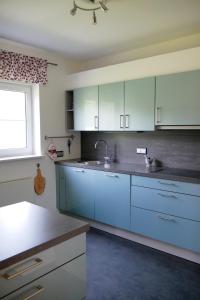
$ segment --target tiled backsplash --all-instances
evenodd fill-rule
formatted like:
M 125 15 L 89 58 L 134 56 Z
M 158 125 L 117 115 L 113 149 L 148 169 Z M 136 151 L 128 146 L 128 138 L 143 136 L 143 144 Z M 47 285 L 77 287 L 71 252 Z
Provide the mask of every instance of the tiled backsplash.
M 81 154 L 83 159 L 94 160 L 102 160 L 105 152 L 104 144 L 99 144 L 97 149 L 93 148 L 97 139 L 103 139 L 107 141 L 108 145 L 109 153 L 115 161 L 126 163 L 135 163 L 144 164 L 144 156 L 140 154 L 136 154 L 136 148 L 141 147 L 147 147 L 148 155 L 156 159 L 164 166 L 178 168 L 200 170 L 200 130 L 175 130 L 171 131 L 139 132 L 81 132 Z

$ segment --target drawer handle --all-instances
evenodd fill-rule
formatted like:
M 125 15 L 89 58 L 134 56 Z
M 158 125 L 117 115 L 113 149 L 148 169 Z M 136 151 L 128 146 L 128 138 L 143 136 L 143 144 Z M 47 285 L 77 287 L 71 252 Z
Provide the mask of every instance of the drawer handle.
M 84 173 L 86 171 L 82 170 L 75 170 L 75 172 L 80 173 Z
M 176 223 L 177 221 L 177 220 L 173 218 L 167 217 L 161 215 L 157 215 L 159 219 L 166 221 L 172 222 Z
M 28 300 L 39 294 L 44 291 L 44 287 L 40 286 L 37 286 L 32 288 L 33 292 L 32 291 L 31 295 L 27 296 L 24 298 L 22 299 L 24 300 Z
M 104 176 L 115 178 L 119 178 L 119 176 L 118 175 L 104 174 Z
M 170 186 L 177 187 L 177 185 L 173 183 L 168 183 L 160 181 L 158 181 L 159 183 L 163 185 Z
M 158 195 L 165 198 L 177 199 L 179 198 L 174 195 L 170 195 L 166 194 L 158 193 Z
M 21 270 L 17 272 L 13 273 L 13 272 L 15 269 L 10 270 L 2 275 L 3 278 L 7 280 L 10 280 L 15 278 L 32 269 L 38 266 L 43 262 L 40 258 L 35 258 L 37 259 L 31 260 L 31 262 L 33 261 L 33 263 Z

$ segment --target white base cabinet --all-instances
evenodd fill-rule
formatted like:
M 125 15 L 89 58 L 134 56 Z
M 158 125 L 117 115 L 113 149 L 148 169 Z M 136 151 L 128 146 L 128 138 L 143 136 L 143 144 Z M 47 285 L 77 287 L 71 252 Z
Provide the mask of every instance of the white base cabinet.
M 26 300 L 30 299 L 45 300 L 79 300 L 84 299 L 86 291 L 85 289 L 86 285 L 86 273 L 85 275 L 86 267 L 86 236 L 84 233 L 48 249 L 20 262 L 0 271 L 0 299 L 7 300 Z
M 66 264 L 34 281 L 22 288 L 3 299 L 8 300 L 26 300 L 30 299 L 45 300 L 80 300 L 84 299 L 86 291 L 85 288 L 85 255 L 81 255 L 81 256 Z

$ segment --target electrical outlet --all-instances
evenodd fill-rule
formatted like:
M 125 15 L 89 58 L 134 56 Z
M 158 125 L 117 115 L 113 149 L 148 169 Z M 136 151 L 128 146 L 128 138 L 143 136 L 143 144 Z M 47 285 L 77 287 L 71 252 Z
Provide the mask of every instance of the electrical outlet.
M 136 151 L 137 154 L 145 154 L 143 155 L 147 154 L 147 148 L 137 148 Z

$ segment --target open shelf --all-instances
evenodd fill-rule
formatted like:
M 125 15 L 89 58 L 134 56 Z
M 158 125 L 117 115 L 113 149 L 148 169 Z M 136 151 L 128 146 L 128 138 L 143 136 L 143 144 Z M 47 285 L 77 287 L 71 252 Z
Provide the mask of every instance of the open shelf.
M 69 130 L 74 130 L 74 95 L 73 90 L 69 90 L 71 91 L 66 91 L 65 109 L 65 116 L 66 128 L 67 132 Z

